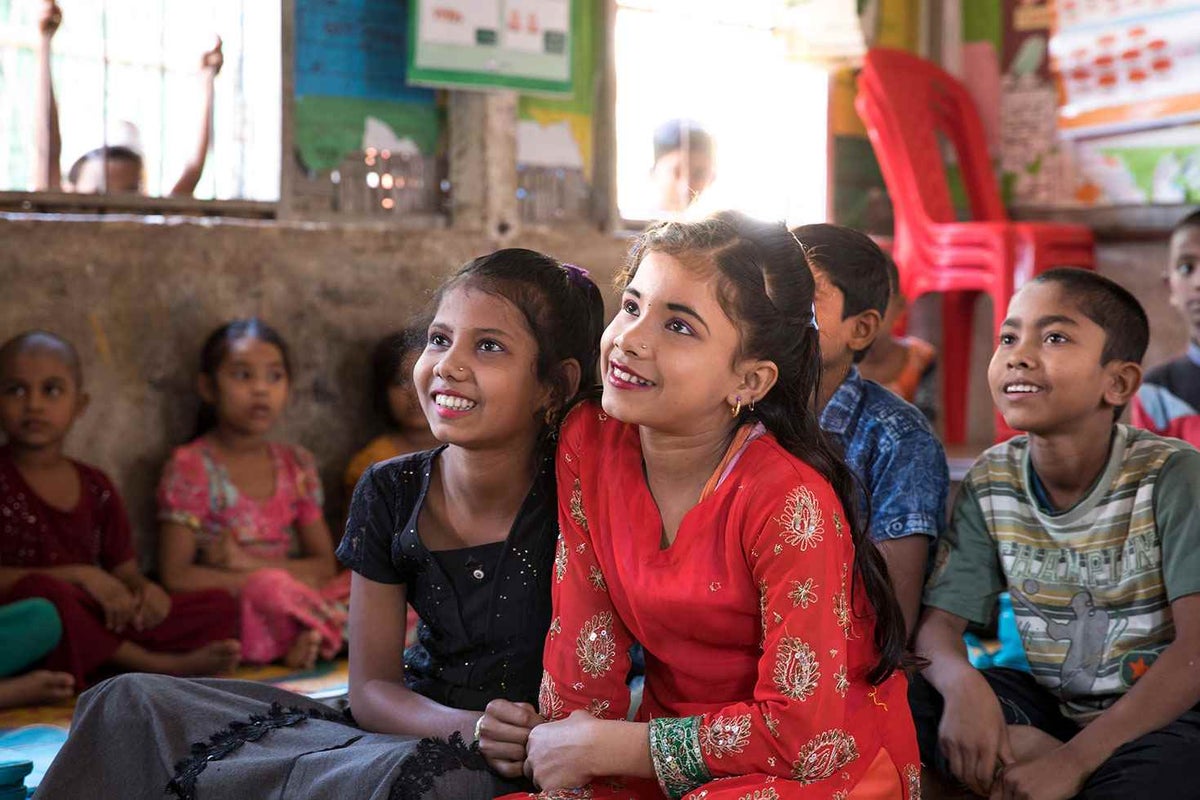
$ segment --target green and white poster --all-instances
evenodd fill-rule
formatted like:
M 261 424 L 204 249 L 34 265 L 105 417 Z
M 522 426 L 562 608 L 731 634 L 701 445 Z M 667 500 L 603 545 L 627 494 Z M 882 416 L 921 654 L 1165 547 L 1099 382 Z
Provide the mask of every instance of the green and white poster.
M 552 95 L 569 95 L 572 90 L 572 55 L 571 4 L 580 0 L 412 0 L 410 6 L 408 81 L 414 84 L 442 87 L 477 89 L 502 88 Z

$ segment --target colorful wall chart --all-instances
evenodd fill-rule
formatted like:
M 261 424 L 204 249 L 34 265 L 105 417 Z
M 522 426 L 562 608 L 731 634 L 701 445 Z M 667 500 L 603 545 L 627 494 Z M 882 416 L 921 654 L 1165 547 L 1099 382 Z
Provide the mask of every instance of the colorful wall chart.
M 572 54 L 571 7 L 576 0 L 410 0 L 408 80 L 413 83 L 433 86 L 482 89 L 503 88 L 565 96 L 572 92 Z

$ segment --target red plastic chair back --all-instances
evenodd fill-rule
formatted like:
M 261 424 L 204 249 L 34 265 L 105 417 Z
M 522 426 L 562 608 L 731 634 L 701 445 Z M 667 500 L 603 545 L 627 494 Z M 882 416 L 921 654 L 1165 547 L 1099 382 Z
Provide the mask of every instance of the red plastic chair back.
M 903 51 L 876 47 L 868 52 L 859 82 L 858 107 L 864 119 L 870 118 L 879 135 L 872 138 L 880 164 L 892 184 L 901 189 L 903 196 L 893 198 L 895 207 L 906 207 L 915 225 L 956 222 L 956 216 L 946 172 L 943 141 L 953 148 L 974 221 L 1004 221 L 1006 217 L 987 149 L 985 133 L 974 103 L 964 86 L 936 65 Z

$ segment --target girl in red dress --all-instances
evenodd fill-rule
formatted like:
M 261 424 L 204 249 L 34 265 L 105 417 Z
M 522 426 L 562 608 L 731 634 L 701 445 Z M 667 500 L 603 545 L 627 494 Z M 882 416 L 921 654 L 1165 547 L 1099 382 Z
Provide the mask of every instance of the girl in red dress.
M 852 474 L 821 433 L 810 403 L 820 375 L 818 336 L 812 313 L 814 285 L 802 247 L 781 224 L 761 223 L 727 211 L 698 223 L 664 223 L 645 233 L 632 249 L 619 311 L 602 339 L 603 404 L 583 403 L 570 414 L 562 430 L 557 463 L 560 529 L 540 703 L 544 723 L 529 732 L 525 768 L 548 797 L 631 798 L 919 798 L 919 758 L 901 673 L 905 629 L 881 559 L 852 513 Z M 645 690 L 634 721 L 629 721 L 628 649 L 635 640 L 645 647 Z

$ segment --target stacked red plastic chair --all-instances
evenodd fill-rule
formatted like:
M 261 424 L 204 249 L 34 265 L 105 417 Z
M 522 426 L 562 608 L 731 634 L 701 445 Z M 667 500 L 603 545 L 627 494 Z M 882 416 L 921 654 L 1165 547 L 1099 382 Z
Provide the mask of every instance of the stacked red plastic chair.
M 901 274 L 901 289 L 910 301 L 930 292 L 942 293 L 942 366 L 944 437 L 948 445 L 965 442 L 974 304 L 980 292 L 990 296 L 997 331 L 1014 290 L 1038 273 L 1061 265 L 1094 269 L 1093 233 L 1086 226 L 1010 221 L 1003 206 L 980 119 L 972 98 L 962 84 L 933 63 L 897 49 L 873 48 L 867 54 L 858 81 L 856 108 L 865 123 L 894 208 L 895 226 L 893 254 Z M 943 156 L 944 145 L 953 149 L 969 202 L 970 220 L 957 220 Z M 1013 433 L 997 417 L 997 440 Z

